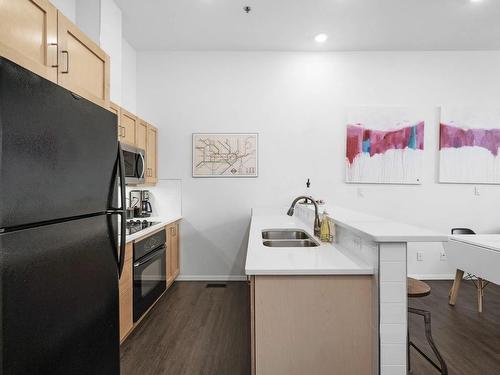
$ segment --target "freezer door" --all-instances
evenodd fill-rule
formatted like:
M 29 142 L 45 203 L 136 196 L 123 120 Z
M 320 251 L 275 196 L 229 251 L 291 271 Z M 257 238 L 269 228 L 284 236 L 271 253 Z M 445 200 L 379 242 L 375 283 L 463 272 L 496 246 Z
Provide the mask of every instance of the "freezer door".
M 117 265 L 112 235 L 108 229 L 109 216 L 102 215 L 83 219 L 7 233 L 0 234 L 1 316 L 0 335 L 0 373 L 6 375 L 42 374 L 53 375 L 119 375 L 119 317 Z
M 65 89 L 24 69 L 4 58 L 0 58 L 0 228 L 12 227 L 64 218 L 68 218 L 105 211 L 110 206 L 109 199 L 110 192 L 115 183 L 113 176 L 116 170 L 117 148 L 117 120 L 115 114 L 71 93 Z

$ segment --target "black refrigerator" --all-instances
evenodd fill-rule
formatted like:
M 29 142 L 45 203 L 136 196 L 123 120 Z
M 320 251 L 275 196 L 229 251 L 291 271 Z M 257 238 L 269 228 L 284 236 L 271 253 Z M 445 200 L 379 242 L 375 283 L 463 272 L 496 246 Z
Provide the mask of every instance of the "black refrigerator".
M 119 374 L 119 275 L 123 266 L 124 235 L 120 238 L 118 228 L 125 224 L 123 213 L 125 194 L 123 174 L 123 160 L 117 140 L 117 122 L 116 115 L 5 59 L 0 58 L 0 331 L 0 373 L 4 375 L 44 374 L 59 375 Z

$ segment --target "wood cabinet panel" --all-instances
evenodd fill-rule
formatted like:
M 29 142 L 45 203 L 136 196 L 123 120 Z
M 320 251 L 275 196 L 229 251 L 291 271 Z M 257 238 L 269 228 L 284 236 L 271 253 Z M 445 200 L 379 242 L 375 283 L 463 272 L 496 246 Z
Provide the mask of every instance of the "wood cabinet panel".
M 132 308 L 133 300 L 133 292 L 131 288 L 120 292 L 119 297 L 119 305 L 120 327 L 120 342 L 123 342 L 133 327 L 133 312 Z
M 173 250 L 172 253 L 172 270 L 174 280 L 179 274 L 180 272 L 180 268 L 179 245 L 179 225 L 178 223 L 174 223 L 172 227 L 172 245 L 171 245 Z
M 146 176 L 145 180 L 147 184 L 155 184 L 157 181 L 157 136 L 157 129 L 151 125 L 148 125 L 147 132 L 147 137 L 146 160 Z
M 108 55 L 93 42 L 71 22 L 63 15 L 59 11 L 58 16 L 59 69 L 58 70 L 58 83 L 69 90 L 90 100 L 97 104 L 107 108 L 109 107 L 109 75 L 110 63 Z
M 9 59 L 43 77 L 52 81 L 57 82 L 57 9 L 46 0 L 0 0 L 0 55 Z
M 120 112 L 120 124 L 121 130 L 119 133 L 119 140 L 130 145 L 135 146 L 136 144 L 136 126 L 138 122 L 138 118 L 136 116 L 122 108 Z
M 167 235 L 167 250 L 168 254 L 167 261 L 167 286 L 170 286 L 180 273 L 180 265 L 179 242 L 179 224 L 180 223 L 176 222 L 171 224 L 166 227 Z
M 255 276 L 255 283 L 251 300 L 254 304 L 252 311 L 254 320 L 255 364 L 256 375 L 267 375 L 282 374 L 299 375 L 303 374 L 330 375 L 333 368 L 336 375 L 366 375 L 373 374 L 373 323 L 372 305 L 373 277 L 369 276 Z
M 136 140 L 136 147 L 146 150 L 147 148 L 147 138 L 148 124 L 142 120 L 139 119 L 136 126 L 136 132 L 135 136 Z
M 133 327 L 133 260 L 133 243 L 129 241 L 126 245 L 124 257 L 125 261 L 123 271 L 119 281 L 119 305 L 120 327 L 120 341 L 122 342 Z
M 120 122 L 120 107 L 116 104 L 112 102 L 110 102 L 109 110 L 117 116 L 117 134 L 118 140 L 120 137 L 120 133 L 122 132 Z

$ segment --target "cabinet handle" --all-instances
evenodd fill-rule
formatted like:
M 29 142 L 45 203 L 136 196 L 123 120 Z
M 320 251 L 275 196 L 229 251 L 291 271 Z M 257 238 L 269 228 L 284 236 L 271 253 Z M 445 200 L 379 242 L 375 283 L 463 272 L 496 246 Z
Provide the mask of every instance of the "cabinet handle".
M 68 74 L 69 72 L 70 61 L 69 52 L 64 50 L 60 52 L 62 53 L 60 54 L 66 54 L 67 58 L 66 59 L 66 69 L 65 71 L 61 71 L 61 74 Z
M 57 55 L 58 57 L 57 50 L 57 45 L 59 44 L 55 43 L 49 43 L 48 45 L 49 49 L 51 47 L 56 47 L 55 56 L 54 54 L 55 58 L 55 64 L 51 64 L 52 69 L 53 68 L 57 68 L 59 66 L 57 60 L 58 60 Z
M 126 128 L 124 126 L 120 126 L 121 130 L 121 134 L 122 138 L 124 138 L 126 133 L 125 134 Z

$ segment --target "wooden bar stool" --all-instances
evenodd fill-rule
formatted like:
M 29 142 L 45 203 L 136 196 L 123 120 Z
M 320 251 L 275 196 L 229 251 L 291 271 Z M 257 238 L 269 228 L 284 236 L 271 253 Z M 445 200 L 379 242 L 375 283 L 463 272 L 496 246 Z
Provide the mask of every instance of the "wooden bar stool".
M 455 306 L 460 286 L 463 279 L 466 280 L 472 281 L 475 286 L 477 290 L 478 312 L 481 313 L 483 312 L 483 308 L 484 290 L 489 283 L 489 281 L 485 280 L 478 276 L 471 274 L 460 269 L 457 268 L 454 282 L 449 294 L 449 305 Z M 453 228 L 451 231 L 452 234 L 465 235 L 473 235 L 477 234 L 471 229 L 467 228 Z
M 426 310 L 417 309 L 409 307 L 407 312 L 421 316 L 424 318 L 425 328 L 425 335 L 430 347 L 436 356 L 441 366 L 438 365 L 410 340 L 409 329 L 408 325 L 408 346 L 407 350 L 408 370 L 411 371 L 410 354 L 410 348 L 412 347 L 431 364 L 443 375 L 447 375 L 448 373 L 447 366 L 436 346 L 432 337 L 431 324 L 431 313 Z M 431 293 L 431 288 L 429 285 L 422 281 L 411 278 L 407 278 L 407 292 L 409 298 L 419 298 L 427 296 Z

